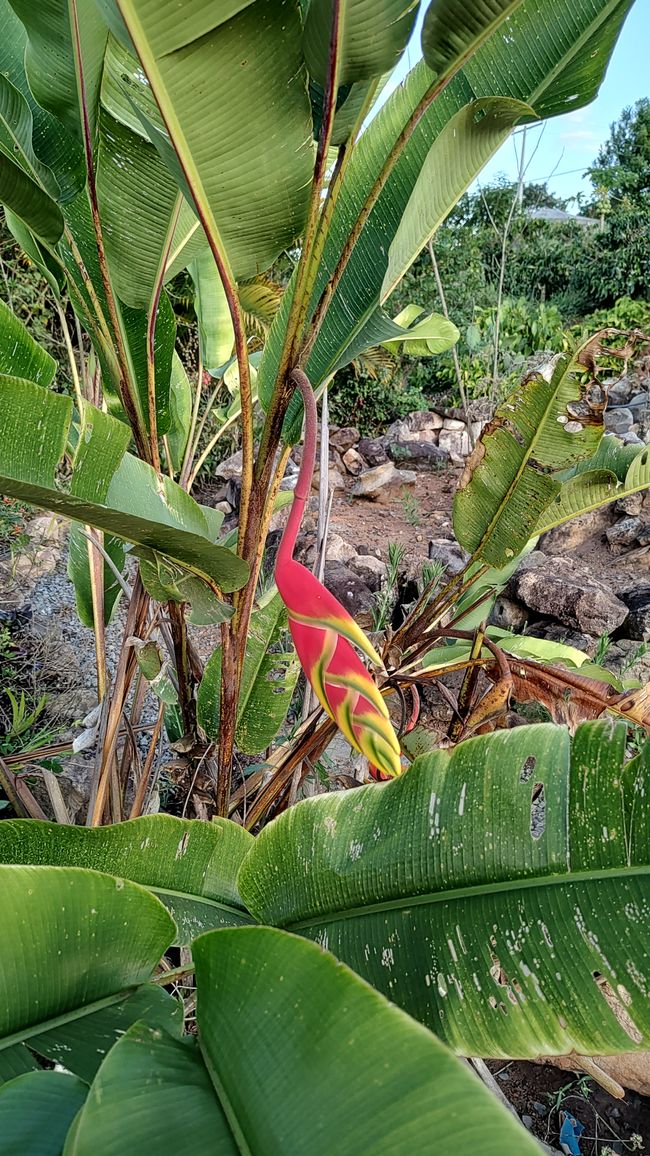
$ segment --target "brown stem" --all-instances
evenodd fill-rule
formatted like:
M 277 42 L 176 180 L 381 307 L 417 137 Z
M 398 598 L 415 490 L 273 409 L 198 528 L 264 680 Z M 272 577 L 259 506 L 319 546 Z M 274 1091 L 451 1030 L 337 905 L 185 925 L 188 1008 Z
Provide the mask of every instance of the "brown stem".
M 222 623 L 220 707 L 219 755 L 218 778 L 215 797 L 216 815 L 227 817 L 230 794 L 239 691 L 237 649 L 231 623 Z
M 175 663 L 178 679 L 179 706 L 181 713 L 185 735 L 194 736 L 196 731 L 196 712 L 193 694 L 193 682 L 188 653 L 188 647 L 187 624 L 184 611 L 184 604 L 170 601 L 167 606 L 173 645 Z
M 97 826 L 103 823 L 111 781 L 118 779 L 115 756 L 122 714 L 137 666 L 134 648 L 123 644 L 121 650 L 113 686 L 112 698 L 105 717 L 102 739 L 101 756 L 95 780 L 91 786 L 87 825 Z M 128 609 L 124 631 L 124 641 L 131 636 L 139 637 L 145 627 L 149 605 L 149 597 L 143 587 L 138 573 L 133 585 L 133 593 Z
M 414 653 L 420 653 L 428 647 L 432 637 L 423 637 L 429 630 L 466 591 L 479 578 L 490 568 L 485 564 L 469 577 L 468 572 L 475 562 L 475 558 L 471 557 L 465 566 L 439 593 L 433 601 L 427 604 L 423 594 L 413 611 L 392 638 L 392 645 L 406 651 L 411 645 L 411 637 L 416 632 L 417 638 L 413 640 L 418 644 Z
M 481 657 L 485 632 L 484 624 L 476 633 L 470 654 L 471 665 L 468 665 L 458 697 L 458 717 L 452 719 L 448 733 L 448 737 L 453 741 L 457 741 L 462 732 L 465 720 L 470 714 L 480 670 L 477 660 Z
M 336 731 L 336 724 L 328 718 L 320 722 L 323 712 L 319 708 L 309 718 L 275 764 L 273 776 L 258 794 L 246 818 L 244 825 L 249 830 L 256 826 L 273 804 L 290 785 L 295 767 L 303 762 L 306 757 L 317 758 L 328 745 Z
M 74 0 L 70 7 L 73 46 L 82 117 L 82 131 L 87 173 L 87 188 L 97 248 L 99 266 L 115 342 L 117 348 L 120 377 L 119 391 L 122 404 L 131 425 L 138 452 L 147 462 L 151 460 L 149 443 L 139 411 L 130 388 L 129 362 L 127 357 L 106 255 L 97 196 L 92 140 L 88 109 L 77 7 Z
M 150 781 L 153 768 L 155 755 L 163 723 L 165 711 L 165 704 L 161 702 L 142 773 L 138 782 L 129 816 L 130 820 L 142 815 L 146 796 Z

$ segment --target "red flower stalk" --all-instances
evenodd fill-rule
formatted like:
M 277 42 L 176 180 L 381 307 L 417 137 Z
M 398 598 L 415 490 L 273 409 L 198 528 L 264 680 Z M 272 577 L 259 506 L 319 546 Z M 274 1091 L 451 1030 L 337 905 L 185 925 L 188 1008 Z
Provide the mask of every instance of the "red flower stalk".
M 305 437 L 300 471 L 287 524 L 279 548 L 275 571 L 276 584 L 288 611 L 290 629 L 301 666 L 321 704 L 353 747 L 365 756 L 383 777 L 401 774 L 400 749 L 383 697 L 353 648 L 353 642 L 378 666 L 382 666 L 381 660 L 368 639 L 350 614 L 310 571 L 292 558 L 296 540 L 310 492 L 315 462 L 317 421 L 315 397 L 309 380 L 301 370 L 295 370 L 291 378 L 301 393 L 305 409 Z

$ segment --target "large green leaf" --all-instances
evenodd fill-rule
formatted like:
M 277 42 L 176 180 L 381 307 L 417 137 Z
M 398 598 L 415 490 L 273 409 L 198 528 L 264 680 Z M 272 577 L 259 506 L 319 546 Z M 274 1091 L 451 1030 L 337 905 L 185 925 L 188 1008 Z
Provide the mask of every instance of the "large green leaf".
M 156 317 L 154 342 L 155 393 L 157 430 L 159 437 L 167 432 L 171 423 L 170 400 L 170 383 L 176 334 L 176 321 L 173 309 L 167 293 L 162 291 Z M 148 431 L 150 425 L 148 407 L 147 372 L 147 314 L 144 310 L 132 309 L 126 305 L 121 305 L 120 310 L 127 354 L 130 362 L 130 376 L 135 385 L 138 407 L 143 416 L 143 422 Z
M 25 253 L 40 271 L 49 284 L 56 297 L 60 297 L 66 282 L 65 273 L 62 266 L 29 229 L 20 218 L 5 205 L 4 209 L 5 221 L 7 227 Z
M 26 29 L 28 39 L 25 57 L 25 69 L 30 88 L 39 105 L 53 114 L 81 141 L 84 136 L 84 122 L 87 117 L 89 134 L 93 140 L 104 54 L 108 31 L 93 0 L 41 0 L 37 5 L 28 0 L 10 0 L 11 5 Z M 83 63 L 83 102 L 78 76 L 77 47 Z M 76 44 L 75 25 L 78 30 L 78 45 Z
M 75 197 L 85 183 L 86 175 L 82 145 L 77 137 L 63 127 L 62 123 L 35 100 L 30 87 L 25 70 L 27 35 L 25 29 L 8 0 L 0 0 L 0 25 L 2 32 L 0 43 L 0 73 L 7 77 L 27 101 L 33 117 L 33 132 L 32 143 L 34 152 L 39 161 L 53 173 L 59 188 L 61 202 L 66 202 Z
M 28 381 L 2 375 L 0 379 L 0 491 L 116 535 L 141 546 L 166 554 L 199 575 L 206 574 L 226 592 L 243 586 L 249 569 L 233 552 L 213 543 L 205 514 L 189 496 L 166 477 L 157 475 L 146 463 L 125 452 L 130 432 L 121 422 L 89 406 L 84 410 L 86 415 L 69 491 L 57 488 L 55 474 L 65 448 L 72 415 L 72 400 L 52 393 Z
M 68 537 L 68 554 L 67 573 L 74 587 L 77 613 L 82 624 L 89 628 L 94 628 L 94 619 L 93 586 L 91 574 L 91 553 L 94 549 L 87 536 L 87 532 L 77 523 L 72 523 Z M 104 624 L 109 624 L 117 606 L 123 588 L 106 560 L 102 558 L 101 567 L 103 590 Z M 101 544 L 120 574 L 124 570 L 126 555 L 124 543 L 120 538 L 108 534 Z
M 453 505 L 454 530 L 461 545 L 478 558 L 497 568 L 504 566 L 524 549 L 529 539 L 539 532 L 537 528 L 546 509 L 560 492 L 563 484 L 552 475 L 595 453 L 603 432 L 603 406 L 596 403 L 602 394 L 602 387 L 586 378 L 585 367 L 579 350 L 575 356 L 567 355 L 560 358 L 549 380 L 540 373 L 527 377 L 498 408 L 491 422 L 485 427 L 460 479 Z
M 549 725 L 530 726 L 466 741 L 451 752 L 441 750 L 417 759 L 403 777 L 388 784 L 319 797 L 290 809 L 262 831 L 240 872 L 240 890 L 254 916 L 320 942 L 464 1055 L 525 1057 L 543 1054 L 602 1054 L 629 1050 L 650 1039 L 648 991 L 647 918 L 650 826 L 648 820 L 650 744 L 638 760 L 624 768 L 626 725 L 598 722 L 580 727 L 571 747 L 566 729 Z M 634 1025 L 628 1033 L 607 1002 L 599 977 L 611 986 Z M 546 810 L 541 825 L 534 826 L 533 793 L 541 783 Z
M 493 97 L 470 103 L 452 118 L 441 131 L 427 155 L 389 250 L 388 265 L 381 288 L 380 297 L 382 302 L 391 294 L 417 255 L 433 235 L 471 181 L 481 170 L 488 159 L 508 136 L 517 122 L 534 114 L 528 105 L 516 100 Z
M 201 580 L 161 555 L 150 551 L 140 550 L 140 574 L 144 587 L 156 601 L 189 604 L 191 608 L 187 621 L 195 625 L 217 625 L 233 616 L 234 608 L 220 600 Z
M 56 363 L 47 351 L 35 341 L 25 326 L 4 302 L 0 300 L 0 373 L 26 378 L 36 383 L 46 386 L 50 384 L 56 371 Z
M 338 64 L 338 84 L 345 85 L 374 78 L 392 70 L 399 60 L 407 44 L 418 13 L 419 0 L 346 0 L 341 6 L 341 41 Z M 311 0 L 307 14 L 304 33 L 304 50 L 306 63 L 311 77 L 320 85 L 324 85 L 327 77 L 333 12 L 333 0 Z
M 287 714 L 300 669 L 294 649 L 280 649 L 286 630 L 286 610 L 278 592 L 266 604 L 254 611 L 247 637 L 237 721 L 236 739 L 238 747 L 246 754 L 255 754 L 265 750 L 276 736 Z M 210 739 L 218 739 L 220 721 L 221 649 L 217 648 L 207 663 L 197 696 L 197 717 L 200 725 Z
M 422 47 L 425 61 L 437 76 L 444 76 L 454 67 L 459 59 L 469 58 L 499 27 L 522 7 L 522 0 L 485 0 L 469 5 L 463 0 L 431 0 L 422 27 Z
M 88 1085 L 73 1075 L 59 1071 L 25 1073 L 0 1087 L 0 1132 L 3 1156 L 61 1156 L 67 1132 L 74 1118 L 84 1103 L 88 1090 Z
M 170 381 L 170 426 L 167 436 L 167 443 L 171 457 L 171 465 L 176 474 L 180 473 L 187 445 L 190 430 L 192 411 L 192 389 L 184 366 L 178 354 L 174 351 Z
M 100 828 L 85 828 L 28 820 L 8 820 L 0 824 L 0 862 L 64 866 L 82 866 L 120 876 L 151 889 L 168 907 L 178 927 L 179 942 L 187 943 L 200 933 L 212 928 L 250 922 L 236 885 L 237 872 L 254 840 L 240 825 L 221 818 L 209 824 L 160 814 Z
M 59 188 L 53 174 L 36 156 L 33 146 L 33 133 L 34 129 L 32 111 L 27 100 L 15 85 L 4 75 L 0 74 L 0 152 L 22 170 L 55 199 L 59 193 Z
M 162 1147 L 178 1156 L 235 1156 L 240 1151 L 235 1144 L 224 1113 L 218 1101 L 195 1040 L 179 1041 L 141 1021 L 130 1029 L 106 1058 L 91 1088 L 83 1111 L 68 1138 L 63 1156 L 120 1156 L 129 1150 L 141 1156 L 159 1154 Z
M 0 946 L 0 1050 L 35 1036 L 112 1004 L 122 1002 L 128 993 L 148 981 L 158 961 L 174 937 L 174 921 L 157 898 L 136 884 L 79 868 L 3 865 L 0 870 L 3 937 Z
M 111 36 L 106 52 L 101 94 L 100 132 L 97 171 L 97 188 L 108 259 L 116 292 L 131 307 L 148 309 L 157 279 L 169 280 L 208 244 L 194 212 L 184 200 L 177 206 L 178 185 L 149 141 L 133 107 L 133 94 L 137 93 L 138 105 L 146 109 L 148 116 L 155 118 L 157 112 L 139 62 L 131 56 Z
M 181 1002 L 167 993 L 163 988 L 147 982 L 123 999 L 79 1018 L 65 1018 L 49 1030 L 29 1037 L 29 1048 L 47 1060 L 62 1064 L 65 1068 L 89 1083 L 94 1077 L 104 1057 L 116 1042 L 135 1022 L 145 1018 L 152 1027 L 162 1028 L 173 1036 L 181 1036 L 183 1028 L 183 1007 Z M 7 1053 L 0 1050 L 0 1058 L 14 1049 L 7 1049 Z
M 214 243 L 225 249 L 235 277 L 247 278 L 268 267 L 282 250 L 291 245 L 300 232 L 305 219 L 313 164 L 311 121 L 301 49 L 301 26 L 298 0 L 259 0 L 245 8 L 242 4 L 215 5 L 204 0 L 195 0 L 179 21 L 176 0 L 115 0 L 112 6 L 122 16 L 155 96 L 203 225 Z M 218 99 L 214 86 L 218 76 Z
M 614 469 L 598 467 L 597 459 L 605 456 L 599 453 L 589 464 L 594 468 L 576 473 L 575 476 L 564 482 L 560 491 L 541 516 L 536 533 L 542 533 L 576 516 L 596 509 L 605 504 L 650 487 L 650 451 L 647 447 L 625 446 L 613 438 L 605 437 L 601 444 L 605 447 Z M 619 450 L 615 461 L 614 453 L 607 443 L 614 443 Z
M 423 317 L 423 308 L 414 304 L 408 306 L 392 320 L 381 307 L 375 311 L 344 352 L 334 370 L 338 369 L 374 346 L 381 345 L 396 356 L 402 353 L 413 356 L 427 357 L 447 351 L 455 344 L 459 336 L 457 327 L 442 315 L 433 313 Z
M 66 1149 L 66 1156 L 117 1156 L 125 1150 L 125 1140 L 141 1156 L 159 1154 L 161 1141 L 180 1156 L 281 1156 L 309 1151 L 310 1156 L 394 1156 L 409 1152 L 432 1156 L 436 1153 L 531 1156 L 537 1150 L 534 1142 L 461 1064 L 429 1034 L 329 956 L 308 943 L 267 927 L 208 933 L 194 944 L 201 1053 L 192 1043 L 180 1043 L 141 1024 L 130 1030 L 103 1063 Z
M 209 372 L 214 373 L 228 362 L 232 356 L 234 341 L 234 331 L 224 287 L 212 253 L 208 250 L 190 264 L 188 270 L 194 285 L 195 295 L 194 304 L 198 322 L 201 359 L 203 368 Z
M 6 76 L 0 74 L 0 201 L 16 214 L 25 225 L 45 241 L 57 243 L 63 230 L 63 218 L 54 198 L 59 192 L 58 186 L 51 172 L 38 160 L 33 147 L 33 123 L 32 112 L 25 97 Z
M 498 27 L 417 121 L 406 148 L 399 150 L 400 137 L 423 98 L 436 87 L 435 75 L 424 62 L 418 64 L 386 102 L 362 135 L 347 170 L 343 188 L 335 206 L 312 300 L 314 306 L 330 279 L 361 210 L 392 149 L 398 148 L 398 157 L 361 232 L 333 299 L 308 363 L 307 372 L 314 385 L 323 381 L 378 305 L 389 260 L 390 249 L 430 149 L 448 122 L 470 102 L 496 96 L 526 102 L 540 118 L 580 107 L 593 98 L 602 79 L 609 55 L 633 0 L 578 0 L 558 10 L 556 0 L 524 0 L 509 24 L 507 39 Z M 260 395 L 265 405 L 276 379 L 283 339 L 283 312 L 272 329 L 261 370 Z
M 0 1051 L 0 1085 L 19 1076 L 31 1071 L 40 1070 L 40 1066 L 35 1056 L 25 1045 L 21 1043 Z

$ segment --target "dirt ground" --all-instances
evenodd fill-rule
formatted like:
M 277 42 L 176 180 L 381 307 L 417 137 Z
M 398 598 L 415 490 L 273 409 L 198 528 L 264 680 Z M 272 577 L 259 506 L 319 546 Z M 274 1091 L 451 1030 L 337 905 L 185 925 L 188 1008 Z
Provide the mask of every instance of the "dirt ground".
M 584 1128 L 580 1141 L 581 1156 L 601 1156 L 608 1146 L 614 1153 L 647 1152 L 650 1147 L 650 1099 L 627 1090 L 625 1100 L 615 1099 L 591 1079 L 545 1065 L 513 1061 L 493 1061 L 488 1064 L 506 1098 L 512 1103 L 523 1122 L 536 1137 L 559 1151 L 559 1135 L 564 1113 L 569 1112 Z M 632 1136 L 640 1136 L 642 1144 L 632 1140 Z

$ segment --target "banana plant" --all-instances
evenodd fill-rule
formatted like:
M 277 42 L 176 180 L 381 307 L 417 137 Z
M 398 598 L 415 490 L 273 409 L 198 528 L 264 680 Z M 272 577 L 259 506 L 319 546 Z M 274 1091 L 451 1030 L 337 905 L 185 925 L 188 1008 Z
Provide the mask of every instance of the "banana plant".
M 255 926 L 209 931 L 192 941 L 198 1035 L 184 1032 L 184 1004 L 164 990 L 189 970 L 160 968 L 159 961 L 177 935 L 172 917 L 157 897 L 135 883 L 91 869 L 72 867 L 4 866 L 0 868 L 4 935 L 0 956 L 0 1131 L 6 1152 L 108 1156 L 126 1147 L 148 1156 L 164 1143 L 189 1156 L 248 1152 L 263 1155 L 302 1151 L 374 1156 L 408 1150 L 430 1153 L 451 1148 L 470 1156 L 480 1136 L 482 1152 L 533 1155 L 537 1148 L 531 1137 L 441 1042 L 318 946 L 279 930 Z M 340 1063 L 342 1040 L 348 1063 Z
M 0 196 L 10 227 L 50 284 L 65 326 L 68 300 L 93 350 L 79 362 L 69 341 L 73 398 L 65 397 L 51 362 L 29 350 L 0 365 L 0 490 L 80 522 L 70 568 L 84 620 L 94 624 L 105 737 L 88 820 L 95 824 L 125 814 L 125 774 L 116 782 L 114 755 L 137 661 L 125 652 L 112 687 L 105 663 L 103 628 L 117 601 L 114 583 L 126 553 L 118 540 L 130 542 L 140 568 L 131 590 L 129 636 L 144 635 L 152 597 L 167 602 L 168 648 L 175 667 L 183 749 L 204 753 L 196 727 L 196 691 L 203 672 L 188 635 L 184 607 L 220 629 L 215 812 L 228 814 L 246 653 L 267 536 L 289 450 L 301 435 L 305 396 L 296 384 L 303 372 L 317 395 L 339 369 L 378 344 L 431 356 L 452 346 L 458 332 L 446 318 L 410 310 L 393 319 L 389 297 L 408 267 L 491 155 L 517 125 L 558 114 L 591 101 L 633 0 L 487 0 L 478 10 L 457 0 L 432 0 L 424 14 L 421 59 L 378 109 L 376 100 L 409 41 L 421 4 L 381 0 L 231 0 L 223 5 L 196 3 L 179 22 L 177 0 L 53 0 L 44 7 L 25 0 L 0 0 Z M 397 773 L 400 754 L 383 699 L 402 690 L 409 673 L 377 686 L 352 647 L 379 656 L 331 603 L 335 632 L 321 630 L 315 599 L 326 597 L 295 570 L 289 534 L 277 573 L 298 652 L 326 710 L 382 773 Z M 241 496 L 236 537 L 188 495 L 206 451 L 204 436 L 215 394 L 203 395 L 203 370 L 223 373 L 235 357 L 238 396 L 231 416 L 242 446 Z M 168 287 L 184 269 L 193 279 L 202 359 L 186 376 L 176 357 L 175 319 Z M 287 250 L 297 258 L 287 288 L 266 315 L 262 334 L 251 318 L 251 286 Z M 461 503 L 473 542 L 480 538 L 479 468 Z M 502 526 L 527 516 L 515 535 L 518 549 L 536 528 L 521 500 Z M 605 479 L 585 476 L 570 501 L 588 501 Z M 477 565 L 503 565 L 495 530 Z M 2 311 L 3 334 L 16 330 Z M 290 524 L 297 529 L 300 497 Z
M 244 969 L 233 968 L 233 1015 L 243 1022 L 273 981 L 274 944 L 309 939 L 334 955 L 461 1055 L 492 1057 L 572 1054 L 577 1057 L 640 1050 L 650 1039 L 646 926 L 650 745 L 630 760 L 625 723 L 589 722 L 571 739 L 565 727 L 544 724 L 487 735 L 418 758 L 400 778 L 298 803 L 265 827 L 255 840 L 227 819 L 214 825 L 162 816 L 143 818 L 95 831 L 27 820 L 0 822 L 3 936 L 0 974 L 18 985 L 0 1027 L 0 1072 L 5 1050 L 27 1042 L 32 1053 L 53 1058 L 66 1041 L 65 1067 L 85 1080 L 99 1068 L 103 1051 L 80 1046 L 100 1027 L 107 1037 L 143 1017 L 130 1001 L 151 999 L 152 960 L 170 942 L 190 943 L 199 987 L 199 1030 L 205 943 L 231 942 Z M 302 1014 L 300 992 L 321 992 L 308 961 L 296 951 L 295 973 L 287 953 L 280 969 L 290 1019 L 270 1041 L 316 1063 L 324 1054 L 304 1030 L 289 1038 Z M 106 976 L 97 961 L 113 936 L 130 947 L 127 969 Z M 101 939 L 78 983 L 69 952 L 79 961 L 94 940 L 88 912 L 102 915 Z M 165 1031 L 174 1032 L 174 1003 L 158 990 L 154 1009 Z M 13 970 L 15 956 L 32 960 L 47 949 L 51 965 Z M 340 1071 L 341 1042 L 337 1035 L 329 1065 Z M 356 1133 L 348 1120 L 335 1149 Z M 265 928 L 241 925 L 256 922 L 283 930 L 275 939 Z M 221 972 L 213 969 L 209 988 L 219 991 Z M 128 937 L 128 919 L 137 919 L 137 936 Z M 232 1058 L 220 1032 L 220 1055 Z M 75 936 L 78 897 L 81 941 Z

